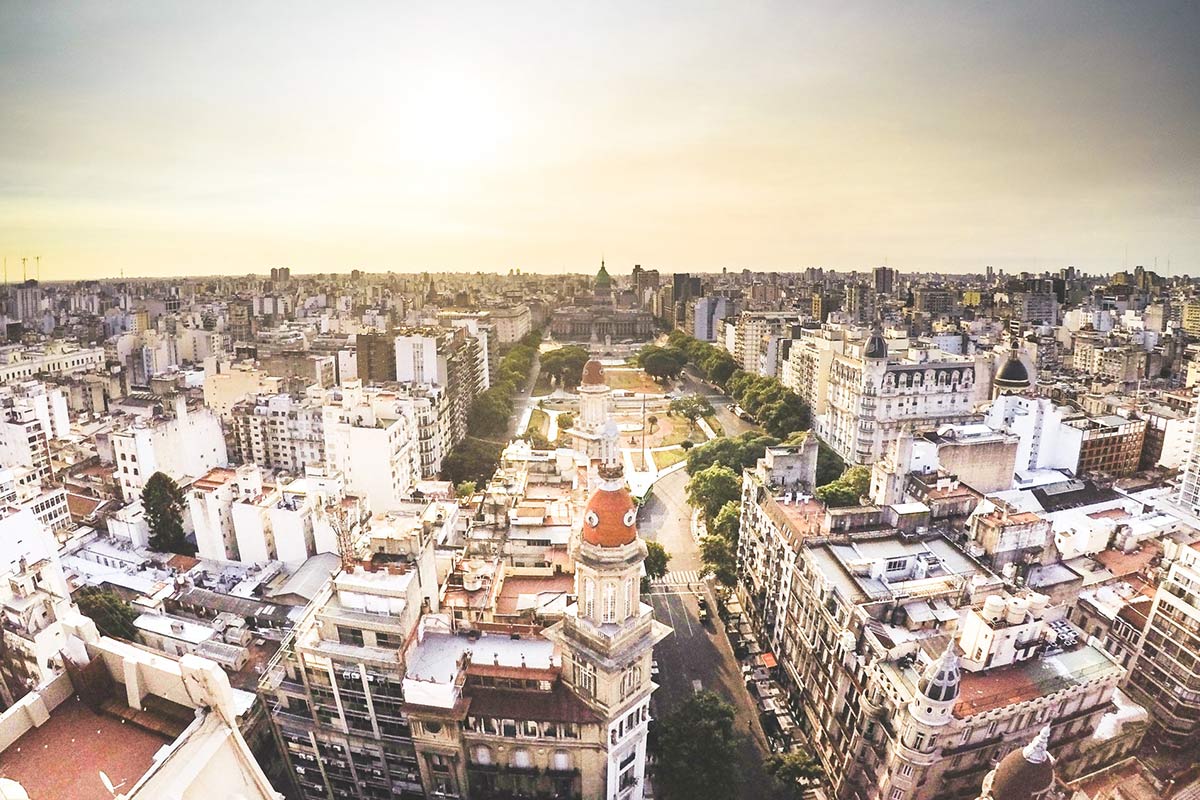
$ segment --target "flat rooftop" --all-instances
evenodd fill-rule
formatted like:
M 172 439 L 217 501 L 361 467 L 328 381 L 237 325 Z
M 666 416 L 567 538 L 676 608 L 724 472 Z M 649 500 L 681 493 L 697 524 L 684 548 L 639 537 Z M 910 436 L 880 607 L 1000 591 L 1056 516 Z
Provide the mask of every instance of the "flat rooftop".
M 1099 649 L 1091 645 L 1085 644 L 1074 649 L 1047 656 L 1036 656 L 1026 661 L 976 672 L 962 671 L 959 700 L 953 714 L 961 719 L 1016 703 L 1028 701 L 1087 682 L 1101 679 L 1110 675 L 1122 675 L 1124 670 Z
M 459 672 L 458 661 L 466 653 L 471 653 L 471 663 L 519 670 L 524 668 L 548 671 L 554 667 L 554 644 L 547 639 L 537 638 L 525 638 L 513 639 L 508 636 L 484 634 L 476 639 L 445 633 L 426 633 L 423 639 L 409 650 L 406 678 L 427 681 L 452 683 Z
M 574 577 L 569 574 L 559 574 L 550 576 L 514 576 L 505 578 L 496 601 L 496 612 L 503 615 L 514 615 L 526 610 L 535 611 L 545 611 L 551 604 L 574 592 Z
M 119 790 L 127 790 L 149 770 L 158 750 L 173 741 L 182 730 L 182 726 L 171 736 L 156 734 L 116 717 L 91 711 L 78 697 L 71 697 L 58 706 L 44 725 L 31 729 L 0 753 L 0 776 L 19 782 L 34 800 L 57 798 L 64 800 L 111 800 L 112 796 L 105 788 L 99 776 L 102 770 Z

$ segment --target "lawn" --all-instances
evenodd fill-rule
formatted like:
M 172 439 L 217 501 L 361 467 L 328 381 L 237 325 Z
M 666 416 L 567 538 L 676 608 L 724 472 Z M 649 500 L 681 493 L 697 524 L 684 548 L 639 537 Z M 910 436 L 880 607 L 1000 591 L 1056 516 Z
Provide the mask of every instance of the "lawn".
M 671 449 L 672 450 L 653 451 L 652 454 L 656 467 L 660 470 L 664 469 L 686 459 L 687 452 L 681 448 Z
M 634 392 L 659 394 L 665 391 L 663 387 L 652 379 L 639 369 L 622 369 L 613 368 L 605 370 L 605 381 L 611 388 Z
M 539 372 L 538 376 L 534 384 L 532 392 L 534 396 L 549 395 L 554 389 L 551 380 L 551 376 L 546 372 Z

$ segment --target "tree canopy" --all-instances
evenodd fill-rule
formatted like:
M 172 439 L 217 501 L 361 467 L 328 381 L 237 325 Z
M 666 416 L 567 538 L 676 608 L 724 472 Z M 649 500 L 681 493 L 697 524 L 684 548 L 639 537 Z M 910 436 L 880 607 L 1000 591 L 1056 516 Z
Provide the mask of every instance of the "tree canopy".
M 581 380 L 584 366 L 590 358 L 589 352 L 586 348 L 576 345 L 570 345 L 542 353 L 540 357 L 541 365 L 541 370 L 553 377 L 562 388 L 571 388 L 578 385 Z
M 696 393 L 690 393 L 672 400 L 669 407 L 671 412 L 685 418 L 691 423 L 695 423 L 697 419 L 713 413 L 713 408 L 707 399 Z
M 715 693 L 704 691 L 692 696 L 676 709 L 655 724 L 652 745 L 656 758 L 654 772 L 656 796 L 665 800 L 730 800 L 737 795 L 738 780 L 734 708 Z
M 857 506 L 870 489 L 871 473 L 870 468 L 863 466 L 855 466 L 848 469 L 836 480 L 818 488 L 814 491 L 817 498 L 830 507 L 838 507 Z
M 484 440 L 472 437 L 467 437 L 448 453 L 442 460 L 441 473 L 443 479 L 459 484 L 470 480 L 481 486 L 491 477 L 498 465 L 502 447 L 499 443 Z
M 824 778 L 824 771 L 819 760 L 806 750 L 801 750 L 784 754 L 772 754 L 763 762 L 767 772 L 773 776 L 780 785 L 781 791 L 779 797 L 791 800 L 800 800 L 805 790 L 821 783 Z
M 721 464 L 740 474 L 742 469 L 752 467 L 764 456 L 767 447 L 777 444 L 778 440 L 774 437 L 754 432 L 748 432 L 732 437 L 720 437 L 695 447 L 687 455 L 687 469 L 690 474 L 695 474 L 714 464 Z
M 142 502 L 145 515 L 150 532 L 149 547 L 158 552 L 167 552 L 192 556 L 196 551 L 195 545 L 186 540 L 183 525 L 183 495 L 175 481 L 162 472 L 156 472 L 149 479 L 142 491 Z
M 646 373 L 660 382 L 679 376 L 687 362 L 687 357 L 685 353 L 673 348 L 665 348 L 651 345 L 642 349 L 638 355 L 638 364 Z
M 127 640 L 135 640 L 137 632 L 134 622 L 138 615 L 129 602 L 116 592 L 96 586 L 84 586 L 73 595 L 73 599 L 83 614 L 93 620 L 102 635 Z
M 687 486 L 689 503 L 695 508 L 700 509 L 706 520 L 713 520 L 722 507 L 728 502 L 740 502 L 741 488 L 741 476 L 728 467 L 718 464 L 714 464 L 706 469 L 692 475 Z
M 648 551 L 644 563 L 647 577 L 653 580 L 659 579 L 666 575 L 667 569 L 671 556 L 660 543 L 652 541 L 646 541 Z

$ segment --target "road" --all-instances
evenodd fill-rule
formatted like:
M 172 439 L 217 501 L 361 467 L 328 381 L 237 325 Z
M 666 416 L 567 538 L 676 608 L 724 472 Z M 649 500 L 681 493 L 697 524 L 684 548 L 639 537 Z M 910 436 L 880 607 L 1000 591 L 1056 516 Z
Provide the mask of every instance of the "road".
M 514 400 L 514 411 L 509 421 L 508 432 L 508 442 L 516 437 L 516 431 L 524 411 L 528 407 L 537 407 L 532 397 L 532 391 L 540 372 L 540 358 L 535 356 L 533 367 L 527 380 L 523 386 L 519 388 Z
M 748 431 L 762 432 L 760 427 L 737 417 L 728 407 L 733 400 L 719 390 L 714 388 L 705 382 L 689 368 L 683 372 L 680 381 L 684 387 L 684 392 L 699 394 L 707 399 L 713 407 L 717 418 L 723 427 L 726 435 L 735 436 Z
M 723 625 L 715 613 L 716 603 L 709 584 L 697 578 L 702 567 L 698 545 L 690 531 L 691 508 L 686 499 L 687 472 L 677 471 L 661 478 L 639 513 L 639 530 L 645 539 L 660 542 L 671 555 L 667 580 L 653 585 L 650 597 L 657 618 L 673 627 L 675 633 L 658 645 L 655 652 L 660 671 L 656 679 L 660 686 L 654 697 L 658 716 L 664 716 L 698 690 L 711 690 L 733 704 L 736 712 L 735 731 L 739 737 L 740 797 L 748 800 L 772 796 L 772 781 L 762 768 L 767 752 L 767 743 L 758 720 L 758 712 L 745 687 L 739 663 L 733 653 Z M 706 624 L 698 620 L 698 598 L 702 592 L 713 612 Z

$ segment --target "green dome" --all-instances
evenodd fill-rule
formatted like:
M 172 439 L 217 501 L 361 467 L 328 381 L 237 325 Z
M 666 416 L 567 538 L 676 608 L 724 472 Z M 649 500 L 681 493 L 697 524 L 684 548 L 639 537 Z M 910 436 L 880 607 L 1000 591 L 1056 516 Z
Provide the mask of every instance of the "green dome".
M 612 278 L 607 272 L 603 262 L 595 278 L 595 288 L 611 288 L 612 284 Z

